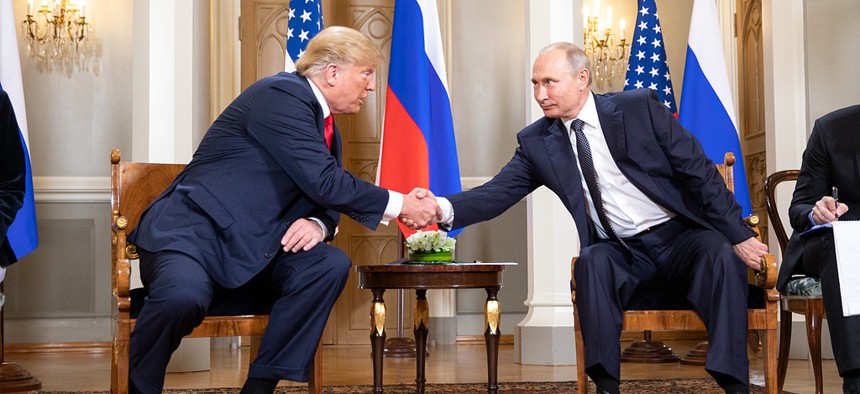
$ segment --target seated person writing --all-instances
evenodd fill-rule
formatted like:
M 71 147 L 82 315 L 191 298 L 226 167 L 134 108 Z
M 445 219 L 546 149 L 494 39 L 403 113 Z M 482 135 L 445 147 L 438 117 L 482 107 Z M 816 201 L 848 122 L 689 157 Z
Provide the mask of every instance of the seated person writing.
M 820 278 L 821 292 L 827 317 L 833 351 L 839 373 L 843 378 L 844 392 L 860 394 L 860 316 L 843 317 L 840 289 L 832 229 L 826 228 L 809 231 L 813 226 L 827 224 L 837 220 L 860 220 L 860 209 L 849 210 L 860 202 L 860 104 L 835 111 L 822 117 L 816 121 L 808 141 L 789 211 L 791 225 L 794 231 L 787 245 L 777 282 L 777 289 L 785 290 L 793 274 L 800 274 Z M 838 191 L 838 201 L 834 196 L 834 190 Z

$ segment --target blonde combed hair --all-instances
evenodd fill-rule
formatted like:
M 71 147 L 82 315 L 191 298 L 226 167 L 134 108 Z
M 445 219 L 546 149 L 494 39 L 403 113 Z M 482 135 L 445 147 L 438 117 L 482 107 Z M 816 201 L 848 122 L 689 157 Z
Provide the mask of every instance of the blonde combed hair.
M 357 64 L 376 66 L 382 60 L 382 52 L 363 34 L 353 29 L 340 26 L 333 26 L 324 29 L 310 40 L 303 55 L 296 61 L 296 69 L 298 73 L 306 77 L 314 77 L 320 74 L 327 64 L 332 63 L 342 67 L 347 67 Z

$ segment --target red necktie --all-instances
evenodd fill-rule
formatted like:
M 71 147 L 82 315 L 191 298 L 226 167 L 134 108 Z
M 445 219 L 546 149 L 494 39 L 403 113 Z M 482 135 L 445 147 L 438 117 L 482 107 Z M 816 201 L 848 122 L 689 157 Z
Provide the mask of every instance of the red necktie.
M 330 151 L 331 147 L 332 139 L 334 130 L 333 129 L 333 119 L 331 115 L 330 115 L 324 119 L 324 135 L 327 147 Z

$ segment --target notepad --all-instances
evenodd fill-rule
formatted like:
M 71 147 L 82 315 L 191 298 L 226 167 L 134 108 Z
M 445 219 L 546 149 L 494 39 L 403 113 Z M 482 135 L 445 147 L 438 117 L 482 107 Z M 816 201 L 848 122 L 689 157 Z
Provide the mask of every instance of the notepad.
M 857 242 L 860 237 L 860 221 L 837 221 L 833 223 L 833 232 L 843 311 L 844 316 L 860 315 L 860 286 L 856 286 L 860 281 L 860 242 Z

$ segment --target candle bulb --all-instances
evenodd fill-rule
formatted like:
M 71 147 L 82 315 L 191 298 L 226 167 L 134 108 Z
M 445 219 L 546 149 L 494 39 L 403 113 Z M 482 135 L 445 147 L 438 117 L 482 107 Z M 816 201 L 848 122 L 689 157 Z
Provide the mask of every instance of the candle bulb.
M 620 37 L 621 39 L 625 39 L 626 37 L 626 20 L 623 18 L 622 17 L 619 21 L 620 31 Z
M 27 7 L 27 15 L 32 15 L 32 0 L 28 0 Z
M 613 15 L 612 9 L 611 7 L 607 7 L 606 14 L 606 19 L 607 23 L 606 28 L 611 30 L 613 21 L 612 17 Z
M 588 27 L 589 15 L 589 10 L 587 6 L 584 6 L 583 9 L 583 27 L 586 28 Z

